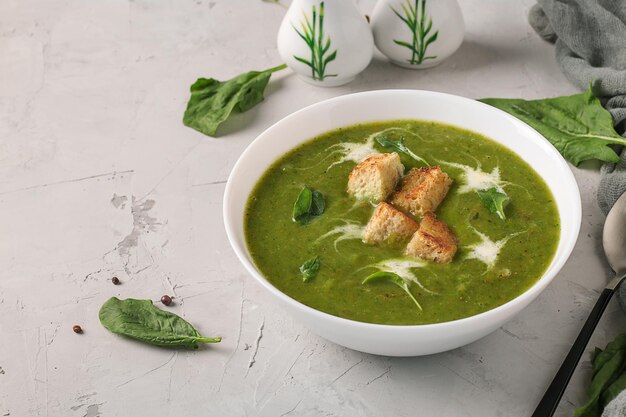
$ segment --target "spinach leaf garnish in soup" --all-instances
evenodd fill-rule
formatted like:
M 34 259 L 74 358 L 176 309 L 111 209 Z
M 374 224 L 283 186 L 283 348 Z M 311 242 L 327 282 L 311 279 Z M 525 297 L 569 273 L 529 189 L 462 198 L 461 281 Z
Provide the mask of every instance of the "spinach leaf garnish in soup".
M 510 203 L 510 199 L 505 193 L 498 191 L 498 189 L 494 187 L 484 190 L 477 190 L 477 192 L 483 202 L 490 212 L 495 214 L 502 220 L 506 219 L 504 208 Z
M 532 286 L 544 272 L 553 258 L 560 235 L 559 215 L 551 193 L 542 178 L 521 158 L 505 147 L 479 134 L 440 123 L 412 120 L 396 120 L 355 125 L 328 132 L 300 145 L 277 160 L 263 175 L 250 195 L 245 213 L 245 235 L 250 254 L 258 269 L 278 289 L 298 301 L 318 310 L 347 319 L 380 324 L 409 325 L 443 322 L 471 316 L 494 308 L 514 298 Z M 366 201 L 358 201 L 347 193 L 348 175 L 357 164 L 370 154 L 397 152 L 396 144 L 401 144 L 424 160 L 437 165 L 452 181 L 451 188 L 435 212 L 436 219 L 448 226 L 458 241 L 458 249 L 450 263 L 442 264 L 406 256 L 404 247 L 362 243 L 363 233 L 375 209 L 374 205 Z M 324 262 L 311 279 L 296 275 L 304 261 L 319 257 Z M 324 205 L 323 214 L 314 216 L 314 189 L 303 184 L 308 184 L 323 192 Z M 405 174 L 423 164 L 404 152 L 400 155 Z M 422 217 L 406 213 L 411 219 L 396 214 L 396 218 L 407 224 L 422 222 Z M 362 283 L 372 272 L 372 268 L 384 272 L 369 282 Z M 478 191 L 487 193 L 489 205 L 484 202 Z M 502 193 L 514 203 L 505 206 L 505 198 L 496 193 Z M 393 193 L 385 200 L 392 206 Z M 384 136 L 382 144 L 377 139 Z
M 362 283 L 364 284 L 372 282 L 384 282 L 392 284 L 398 287 L 404 291 L 416 305 L 420 311 L 422 311 L 422 307 L 410 291 L 408 282 L 397 274 L 390 272 L 383 271 L 379 271 L 370 275 L 364 279 Z
M 313 217 L 320 216 L 324 212 L 326 204 L 325 199 L 322 193 L 307 186 L 305 186 L 300 192 L 293 206 L 292 219 L 295 222 L 303 224 L 309 222 Z
M 384 147 L 389 148 L 399 153 L 403 153 L 409 156 L 415 160 L 427 166 L 431 166 L 428 162 L 416 154 L 407 147 L 404 143 L 405 140 L 404 137 L 400 137 L 400 139 L 396 140 L 392 140 L 386 135 L 380 135 L 375 139 L 380 145 Z
M 307 282 L 314 278 L 320 268 L 320 256 L 316 256 L 310 259 L 303 263 L 300 267 L 300 271 L 302 275 L 303 282 Z

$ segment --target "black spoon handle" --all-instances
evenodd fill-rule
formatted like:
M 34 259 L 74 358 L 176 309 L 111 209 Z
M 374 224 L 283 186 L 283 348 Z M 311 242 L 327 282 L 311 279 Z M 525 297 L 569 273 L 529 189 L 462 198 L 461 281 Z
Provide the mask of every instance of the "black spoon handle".
M 567 386 L 587 345 L 589 340 L 595 329 L 615 290 L 606 287 L 602 292 L 593 309 L 564 361 L 537 407 L 531 417 L 552 417 Z

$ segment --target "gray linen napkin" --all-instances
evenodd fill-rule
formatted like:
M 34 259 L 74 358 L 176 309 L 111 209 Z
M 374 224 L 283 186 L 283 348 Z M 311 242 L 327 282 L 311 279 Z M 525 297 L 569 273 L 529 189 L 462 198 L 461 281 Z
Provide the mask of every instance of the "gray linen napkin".
M 607 405 L 601 417 L 626 417 L 626 391 L 622 391 L 616 398 Z
M 539 0 L 529 12 L 529 23 L 542 38 L 555 44 L 557 61 L 566 77 L 574 84 L 584 90 L 591 82 L 593 90 L 613 117 L 616 130 L 626 136 L 626 54 L 626 0 Z M 615 202 L 626 190 L 626 148 L 621 151 L 621 162 L 614 164 L 605 164 L 601 170 L 602 175 L 597 194 L 597 201 L 602 211 L 607 214 Z M 607 406 L 602 417 L 626 417 L 626 390 Z M 620 304 L 626 312 L 626 285 L 621 285 L 618 294 Z
M 529 23 L 542 38 L 555 44 L 557 61 L 566 77 L 573 83 L 584 90 L 591 82 L 594 93 L 600 97 L 607 110 L 612 114 L 617 131 L 623 134 L 626 129 L 626 0 L 539 0 L 529 12 Z M 606 215 L 617 199 L 626 191 L 626 148 L 621 153 L 622 162 L 615 164 L 606 164 L 601 168 L 602 175 L 597 194 L 598 205 Z M 620 304 L 626 312 L 626 285 L 622 285 L 619 291 Z
M 538 4 L 534 5 L 529 14 L 529 23 L 543 39 L 555 43 L 557 60 L 565 76 L 573 83 L 584 90 L 591 82 L 595 94 L 600 96 L 606 107 L 611 113 L 618 127 L 626 118 L 626 0 L 538 0 Z

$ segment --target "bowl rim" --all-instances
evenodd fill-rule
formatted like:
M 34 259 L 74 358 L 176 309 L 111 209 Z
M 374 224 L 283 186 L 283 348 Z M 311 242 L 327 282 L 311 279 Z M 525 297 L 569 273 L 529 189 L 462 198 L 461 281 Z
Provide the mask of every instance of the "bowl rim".
M 342 95 L 314 103 L 289 114 L 267 128 L 250 143 L 238 158 L 229 176 L 225 189 L 223 200 L 223 220 L 229 242 L 239 260 L 250 274 L 264 287 L 283 302 L 320 319 L 355 328 L 373 328 L 397 332 L 438 329 L 465 325 L 470 326 L 477 322 L 488 320 L 491 316 L 497 316 L 517 304 L 523 305 L 522 309 L 532 302 L 551 282 L 560 271 L 569 258 L 577 241 L 582 220 L 582 205 L 579 187 L 571 170 L 563 157 L 546 138 L 526 123 L 499 109 L 476 100 L 452 94 L 418 89 L 380 89 Z M 568 207 L 574 223 L 573 238 L 565 240 L 561 228 L 558 245 L 564 244 L 562 256 L 558 259 L 555 254 L 547 268 L 538 280 L 523 292 L 510 300 L 496 307 L 474 315 L 454 320 L 425 324 L 403 325 L 372 323 L 348 319 L 315 309 L 289 296 L 271 284 L 248 258 L 249 252 L 244 236 L 244 249 L 237 244 L 235 237 L 236 233 L 229 207 L 234 192 L 233 187 L 234 179 L 242 169 L 245 160 L 256 142 L 269 135 L 276 127 L 285 121 L 300 117 L 305 113 L 346 100 L 353 100 L 363 96 L 390 94 L 430 94 L 446 99 L 466 101 L 499 114 L 515 124 L 529 130 L 536 135 L 535 139 L 547 144 L 546 151 L 552 154 L 555 161 L 565 173 L 566 177 L 561 179 L 563 183 L 567 183 L 574 191 L 575 205 Z M 497 142 L 520 157 L 515 151 L 502 143 Z M 311 139 L 308 138 L 290 148 L 291 149 Z M 449 123 L 449 125 L 466 129 L 467 128 Z M 274 162 L 285 153 L 274 158 Z M 562 221 L 561 210 L 558 215 Z M 256 184 L 260 178 L 256 178 Z M 240 213 L 242 219 L 244 214 Z

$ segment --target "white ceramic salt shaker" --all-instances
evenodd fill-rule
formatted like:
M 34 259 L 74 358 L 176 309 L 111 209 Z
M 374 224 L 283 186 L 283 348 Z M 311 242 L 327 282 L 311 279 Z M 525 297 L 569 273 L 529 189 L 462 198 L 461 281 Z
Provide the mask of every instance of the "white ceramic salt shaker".
M 317 86 L 330 87 L 342 85 L 349 82 L 369 64 L 373 55 L 374 46 L 373 37 L 369 25 L 352 0 L 293 0 L 279 29 L 277 40 L 278 51 L 283 61 L 306 82 Z
M 395 64 L 406 68 L 415 69 L 429 68 L 437 65 L 454 53 L 462 43 L 464 34 L 464 23 L 460 8 L 456 0 L 378 0 L 371 17 L 372 26 L 376 47 Z

